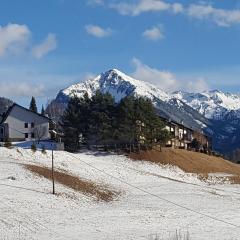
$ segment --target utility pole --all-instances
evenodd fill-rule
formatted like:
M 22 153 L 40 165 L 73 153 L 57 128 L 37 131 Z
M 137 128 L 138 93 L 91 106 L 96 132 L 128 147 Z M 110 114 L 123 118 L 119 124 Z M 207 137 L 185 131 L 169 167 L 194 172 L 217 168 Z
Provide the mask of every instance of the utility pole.
M 54 157 L 53 150 L 54 146 L 53 148 L 54 144 L 52 144 L 52 182 L 53 192 L 51 193 L 55 194 L 55 186 L 54 171 Z

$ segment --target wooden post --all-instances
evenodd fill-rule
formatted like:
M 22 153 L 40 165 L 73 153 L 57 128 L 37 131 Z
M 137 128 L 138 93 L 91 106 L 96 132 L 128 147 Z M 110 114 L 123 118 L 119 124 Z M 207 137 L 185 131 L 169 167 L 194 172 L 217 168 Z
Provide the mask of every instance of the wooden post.
M 51 193 L 55 194 L 55 186 L 54 171 L 54 160 L 53 147 L 52 148 L 52 182 L 53 192 Z

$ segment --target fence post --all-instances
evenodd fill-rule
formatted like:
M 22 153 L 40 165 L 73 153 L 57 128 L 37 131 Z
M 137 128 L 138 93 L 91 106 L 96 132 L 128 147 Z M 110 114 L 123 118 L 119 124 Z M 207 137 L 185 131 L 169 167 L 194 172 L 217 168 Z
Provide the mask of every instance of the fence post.
M 55 186 L 54 171 L 54 156 L 53 147 L 53 143 L 52 145 L 52 182 L 53 192 L 51 193 L 55 194 Z

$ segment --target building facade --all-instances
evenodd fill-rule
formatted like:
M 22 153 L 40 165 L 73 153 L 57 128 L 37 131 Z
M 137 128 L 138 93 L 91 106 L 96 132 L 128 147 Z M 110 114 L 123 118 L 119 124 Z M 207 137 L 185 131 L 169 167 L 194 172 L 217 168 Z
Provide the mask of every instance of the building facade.
M 166 128 L 170 133 L 170 138 L 168 142 L 166 144 L 167 147 L 180 148 L 185 149 L 189 148 L 189 146 L 193 139 L 193 130 L 184 126 L 183 124 L 179 124 L 175 122 L 165 120 Z
M 203 132 L 198 130 L 194 130 L 186 126 L 185 126 L 183 122 L 180 123 L 166 119 L 161 117 L 162 121 L 164 121 L 166 125 L 166 130 L 168 130 L 170 134 L 170 138 L 168 142 L 166 143 L 166 147 L 171 147 L 176 148 L 187 149 L 191 148 L 191 144 L 194 139 L 195 139 L 199 142 L 201 146 L 206 146 L 207 150 L 212 148 L 212 142 L 210 137 L 206 136 Z
M 49 118 L 34 112 L 21 106 L 17 104 L 13 104 L 8 110 L 2 117 L 0 124 L 0 142 L 9 141 L 16 142 L 20 141 L 35 140 L 44 140 L 49 139 L 50 135 L 49 134 L 49 124 L 50 120 Z

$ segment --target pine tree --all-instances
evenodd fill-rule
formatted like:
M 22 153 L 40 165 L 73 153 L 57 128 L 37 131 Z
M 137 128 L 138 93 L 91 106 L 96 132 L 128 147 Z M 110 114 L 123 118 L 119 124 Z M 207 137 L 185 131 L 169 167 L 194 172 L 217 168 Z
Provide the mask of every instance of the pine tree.
M 37 108 L 36 101 L 34 97 L 32 97 L 30 104 L 29 109 L 34 112 L 37 113 Z
M 117 107 L 117 118 L 116 116 L 117 124 L 118 134 L 116 134 L 116 137 L 119 143 L 125 143 L 129 144 L 129 143 L 133 142 L 136 137 L 136 121 L 137 121 L 135 112 L 135 108 L 134 103 L 135 99 L 132 95 L 127 97 L 123 98 L 120 102 Z
M 169 136 L 167 131 L 163 129 L 165 126 L 158 116 L 152 102 L 148 99 L 141 97 L 128 96 L 121 100 L 119 104 L 116 104 L 113 97 L 109 94 L 104 94 L 99 92 L 99 91 L 90 99 L 86 93 L 81 99 L 75 96 L 69 100 L 68 106 L 63 116 L 60 124 L 64 133 L 64 138 L 66 149 L 70 151 L 75 151 L 79 148 L 80 144 L 84 142 L 90 145 L 100 144 L 105 145 L 118 143 L 131 145 L 136 144 L 143 144 L 151 146 L 156 143 L 162 144 L 166 142 Z
M 109 94 L 103 94 L 98 91 L 92 98 L 90 104 L 90 115 L 88 121 L 89 125 L 89 129 L 87 139 L 88 139 L 88 143 L 93 144 L 108 144 L 109 142 L 113 142 L 113 134 L 114 130 L 113 127 L 115 107 L 115 103 L 113 97 Z
M 118 123 L 118 134 L 119 132 L 118 138 L 121 143 L 133 144 L 137 144 L 142 143 L 152 146 L 156 142 L 162 143 L 168 139 L 168 135 L 164 128 L 165 126 L 156 113 L 156 111 L 151 101 L 148 99 L 141 97 L 136 97 L 130 96 L 121 100 L 118 106 L 118 115 L 117 119 Z
M 42 104 L 41 115 L 45 115 L 45 110 L 43 105 Z
M 84 140 L 87 134 L 88 130 L 89 106 L 88 108 L 89 102 L 90 101 L 86 93 L 83 98 L 79 98 L 76 96 L 72 97 L 69 102 L 66 111 L 65 111 L 61 120 L 60 124 L 64 133 L 64 139 L 66 150 L 74 152 L 78 149 L 81 141 Z

